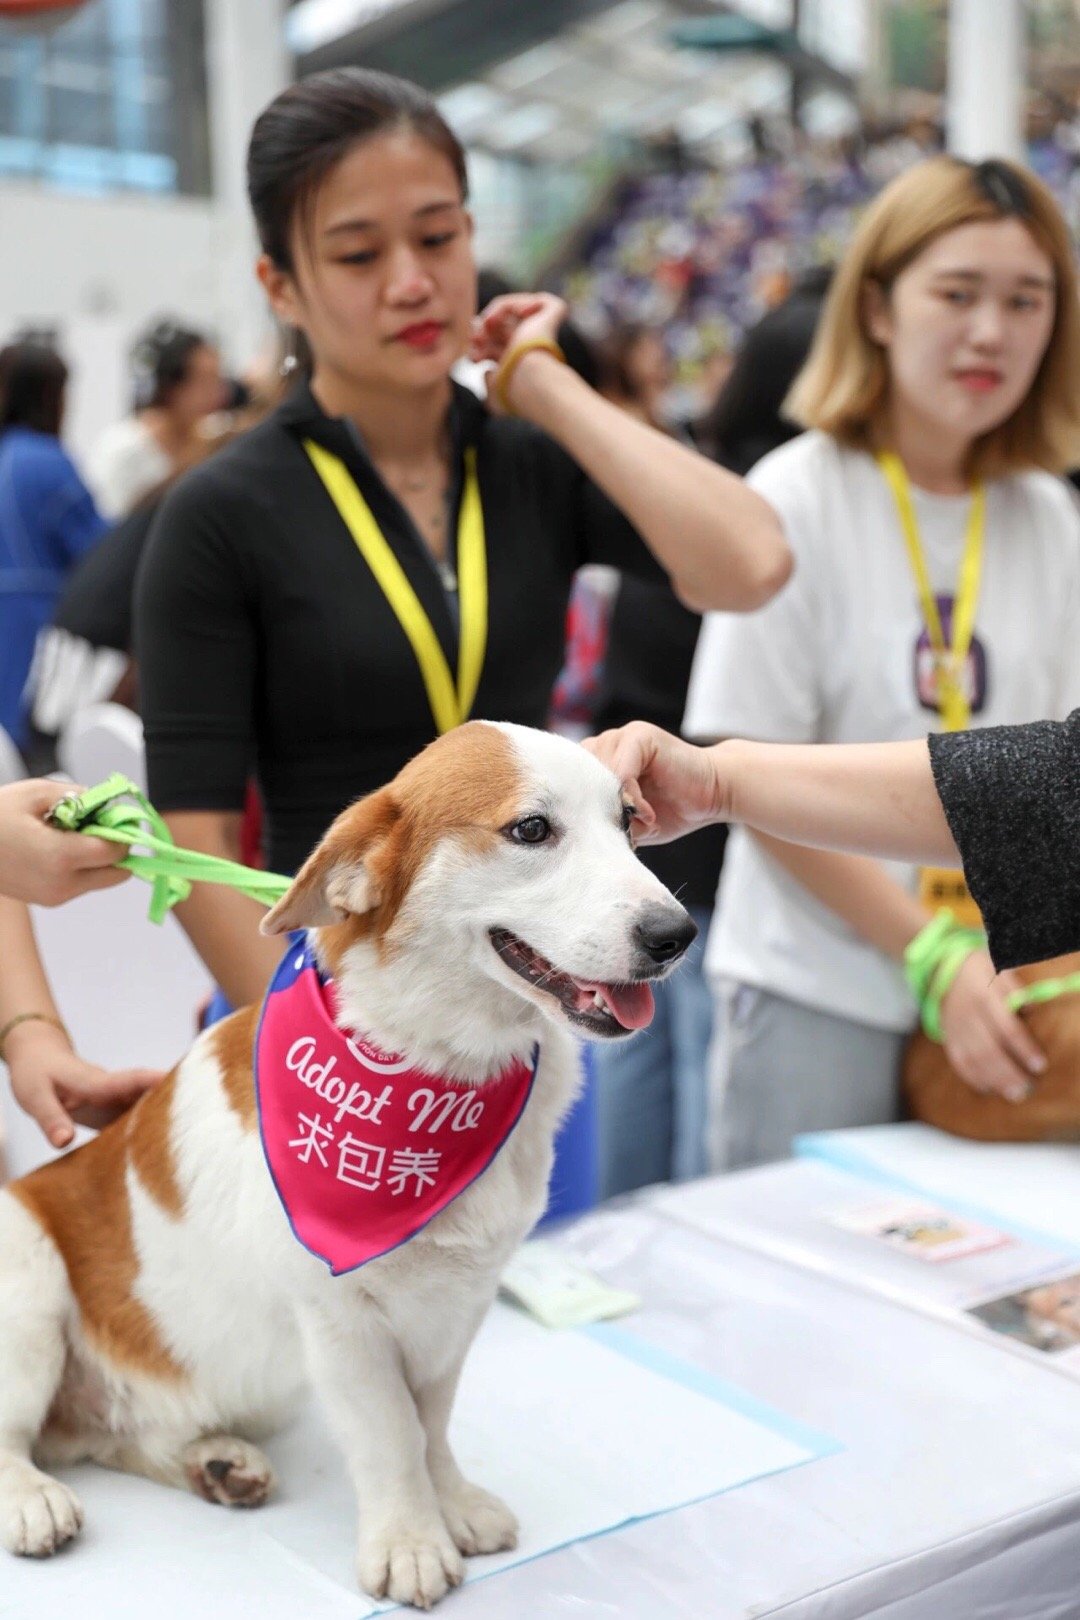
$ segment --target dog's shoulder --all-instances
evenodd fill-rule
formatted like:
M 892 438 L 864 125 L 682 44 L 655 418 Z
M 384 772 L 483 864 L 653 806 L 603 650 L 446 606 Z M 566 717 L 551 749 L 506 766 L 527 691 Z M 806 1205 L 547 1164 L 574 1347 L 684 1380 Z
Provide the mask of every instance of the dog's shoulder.
M 253 1005 L 232 1014 L 207 1030 L 193 1049 L 189 1060 L 211 1061 L 217 1065 L 223 1093 L 246 1133 L 257 1130 L 257 1116 L 253 1062 L 255 1042 L 261 1007 Z

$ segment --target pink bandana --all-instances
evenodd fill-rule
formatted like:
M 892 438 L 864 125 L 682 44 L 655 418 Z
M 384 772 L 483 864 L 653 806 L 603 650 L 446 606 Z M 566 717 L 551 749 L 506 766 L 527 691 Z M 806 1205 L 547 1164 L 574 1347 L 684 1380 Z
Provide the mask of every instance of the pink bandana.
M 409 1240 L 479 1177 L 497 1155 L 521 1117 L 535 1079 L 537 1051 L 530 1066 L 517 1061 L 492 1080 L 472 1088 L 415 1069 L 407 1058 L 381 1051 L 334 1024 L 333 983 L 320 974 L 308 944 L 292 944 L 267 991 L 256 1036 L 254 1060 L 255 1087 L 262 1144 L 270 1172 L 296 1238 L 338 1275 L 356 1268 Z

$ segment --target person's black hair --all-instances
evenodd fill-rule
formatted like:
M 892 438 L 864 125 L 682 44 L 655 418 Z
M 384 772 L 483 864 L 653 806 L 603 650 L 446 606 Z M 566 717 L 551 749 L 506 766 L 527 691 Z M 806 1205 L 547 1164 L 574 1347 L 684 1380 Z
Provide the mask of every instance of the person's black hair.
M 520 290 L 510 278 L 498 267 L 488 266 L 480 266 L 477 272 L 477 310 L 483 310 L 495 297 L 507 295 Z
M 227 376 L 222 381 L 223 402 L 221 409 L 226 412 L 235 412 L 246 409 L 252 404 L 252 390 L 242 378 Z
M 729 469 L 744 475 L 763 456 L 803 431 L 780 414 L 783 402 L 809 352 L 833 270 L 824 267 L 804 273 L 786 299 L 747 332 L 733 365 L 714 402 L 697 427 L 697 438 L 706 452 Z
M 16 341 L 0 349 L 0 431 L 14 427 L 26 427 L 57 438 L 60 433 L 68 368 L 54 347 L 39 341 Z
M 210 345 L 206 336 L 171 319 L 160 319 L 138 338 L 132 350 L 130 358 L 134 382 L 133 408 L 137 410 L 168 405 L 173 390 L 186 379 L 192 355 L 199 349 Z
M 409 129 L 449 159 L 464 198 L 468 192 L 465 151 L 429 95 L 412 82 L 380 72 L 351 66 L 310 75 L 282 91 L 255 120 L 247 155 L 247 189 L 262 250 L 279 269 L 293 270 L 293 229 L 328 173 L 356 143 L 399 129 Z
M 1005 216 L 1014 216 L 1024 220 L 1029 219 L 1032 212 L 1031 197 L 1021 172 L 1013 165 L 999 159 L 990 159 L 970 165 L 975 183 L 980 192 Z
M 601 368 L 595 347 L 571 319 L 567 318 L 561 324 L 557 333 L 557 340 L 564 354 L 567 365 L 593 389 L 598 389 L 601 381 Z
M 660 329 L 642 322 L 626 322 L 615 326 L 599 346 L 597 351 L 600 374 L 600 387 L 627 401 L 636 401 L 638 397 L 638 386 L 632 372 L 632 363 L 635 352 L 644 339 L 655 338 L 662 343 L 663 339 Z

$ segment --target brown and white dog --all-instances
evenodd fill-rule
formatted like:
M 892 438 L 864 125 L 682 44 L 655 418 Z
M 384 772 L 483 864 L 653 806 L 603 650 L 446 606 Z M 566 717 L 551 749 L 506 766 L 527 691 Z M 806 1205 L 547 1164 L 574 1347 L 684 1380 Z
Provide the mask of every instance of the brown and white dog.
M 274 1484 L 270 1464 L 253 1443 L 281 1423 L 307 1382 L 314 1385 L 347 1461 L 358 1499 L 359 1581 L 372 1594 L 428 1607 L 463 1578 L 462 1555 L 513 1546 L 518 1525 L 507 1505 L 460 1474 L 446 1432 L 462 1361 L 494 1295 L 501 1269 L 544 1208 L 555 1130 L 577 1091 L 579 1064 L 573 1032 L 612 1037 L 648 1020 L 649 982 L 669 970 L 695 934 L 688 915 L 631 852 L 628 810 L 615 777 L 576 744 L 508 724 L 469 723 L 432 744 L 388 786 L 343 812 L 263 925 L 268 933 L 307 927 L 318 966 L 334 980 L 341 1026 L 364 1033 L 386 1053 L 407 1053 L 417 1067 L 479 1090 L 511 1062 L 541 1055 L 528 1101 L 504 1148 L 468 1188 L 404 1245 L 338 1277 L 293 1237 L 260 1146 L 252 1065 L 258 1008 L 247 1008 L 204 1034 L 166 1081 L 93 1142 L 0 1192 L 0 1539 L 12 1553 L 47 1556 L 77 1535 L 83 1515 L 73 1492 L 41 1469 L 87 1459 L 196 1491 L 217 1503 L 255 1506 Z

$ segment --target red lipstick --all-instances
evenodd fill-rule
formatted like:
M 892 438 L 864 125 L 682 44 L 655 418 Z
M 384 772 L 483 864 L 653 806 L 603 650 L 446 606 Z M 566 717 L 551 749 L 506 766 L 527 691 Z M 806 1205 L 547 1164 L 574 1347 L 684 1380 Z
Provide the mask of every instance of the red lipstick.
M 419 351 L 427 350 L 434 347 L 440 339 L 444 330 L 444 324 L 434 321 L 425 321 L 412 324 L 400 330 L 395 336 L 394 341 L 402 342 Z

